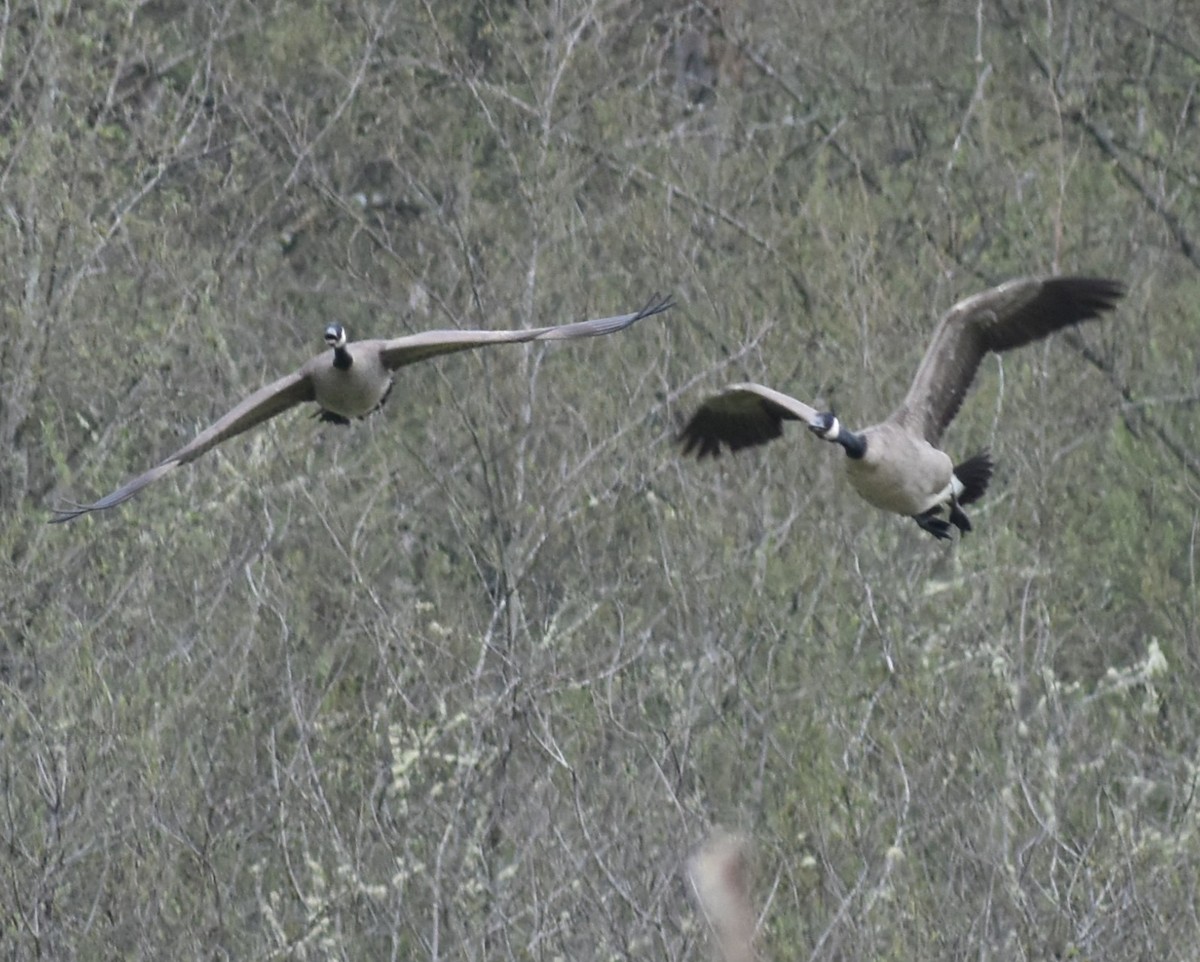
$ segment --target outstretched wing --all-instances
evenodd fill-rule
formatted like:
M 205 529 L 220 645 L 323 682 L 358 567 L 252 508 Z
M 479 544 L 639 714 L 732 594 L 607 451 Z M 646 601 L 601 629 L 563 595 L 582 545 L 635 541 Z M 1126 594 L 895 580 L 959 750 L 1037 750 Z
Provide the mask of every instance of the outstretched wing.
M 943 431 L 956 415 L 986 352 L 1002 352 L 1031 343 L 1059 330 L 1097 317 L 1111 309 L 1124 293 L 1123 284 L 1113 280 L 1086 277 L 1018 278 L 960 301 L 942 316 L 904 402 L 889 418 L 923 435 L 928 442 L 938 446 Z
M 584 321 L 570 324 L 522 330 L 444 330 L 430 331 L 378 342 L 381 359 L 386 367 L 391 370 L 439 355 L 461 351 L 492 344 L 595 337 L 620 331 L 645 318 L 666 311 L 674 305 L 669 297 L 660 299 L 655 295 L 643 309 L 634 313 Z
M 305 367 L 260 389 L 159 464 L 131 480 L 108 495 L 89 505 L 73 505 L 55 510 L 51 523 L 61 523 L 91 512 L 108 509 L 127 501 L 144 488 L 180 465 L 193 461 L 214 446 L 251 428 L 298 404 L 315 399 L 314 387 Z
M 724 445 L 734 452 L 747 447 L 764 444 L 782 435 L 782 421 L 791 420 L 812 424 L 818 412 L 807 404 L 780 392 L 755 383 L 743 383 L 729 386 L 719 393 L 707 398 L 681 431 L 678 440 L 682 443 L 684 456 L 695 452 L 698 458 L 718 457 Z

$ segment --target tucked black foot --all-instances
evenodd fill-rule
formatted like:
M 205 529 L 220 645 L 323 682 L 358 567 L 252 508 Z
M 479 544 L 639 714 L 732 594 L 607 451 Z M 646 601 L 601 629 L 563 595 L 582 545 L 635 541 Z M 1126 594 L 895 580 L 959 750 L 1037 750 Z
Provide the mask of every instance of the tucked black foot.
M 349 426 L 351 422 L 350 419 L 336 413 L 321 408 L 315 415 L 320 421 L 345 426 Z
M 964 534 L 972 530 L 972 526 L 968 517 L 961 509 L 956 501 L 951 501 L 950 507 L 949 518 L 950 523 L 957 527 Z
M 916 515 L 912 517 L 921 528 L 939 539 L 946 540 L 951 538 L 951 524 L 938 516 L 941 508 L 935 507 L 921 514 Z

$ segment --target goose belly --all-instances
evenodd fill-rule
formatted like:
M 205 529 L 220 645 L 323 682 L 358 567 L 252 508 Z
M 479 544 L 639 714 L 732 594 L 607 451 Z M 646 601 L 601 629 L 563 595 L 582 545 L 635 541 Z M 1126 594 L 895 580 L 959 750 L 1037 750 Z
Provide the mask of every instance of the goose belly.
M 872 439 L 868 436 L 867 453 L 862 459 L 847 459 L 847 471 L 850 482 L 860 496 L 870 504 L 887 511 L 908 516 L 919 514 L 948 500 L 951 493 L 953 465 L 948 455 L 922 440 L 904 436 L 890 438 L 887 445 L 876 443 L 876 450 L 872 451 Z
M 379 407 L 391 386 L 392 376 L 376 358 L 357 358 L 349 369 L 341 370 L 331 366 L 322 372 L 315 384 L 316 401 L 323 409 L 348 418 L 357 418 L 365 416 Z

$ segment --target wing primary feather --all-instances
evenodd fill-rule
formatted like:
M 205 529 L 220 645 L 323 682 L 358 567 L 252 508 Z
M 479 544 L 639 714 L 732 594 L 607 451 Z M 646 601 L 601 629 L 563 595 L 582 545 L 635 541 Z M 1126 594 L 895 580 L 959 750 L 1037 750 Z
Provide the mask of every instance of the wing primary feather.
M 675 305 L 670 297 L 659 297 L 656 293 L 641 310 L 631 313 L 561 325 L 519 330 L 435 330 L 377 342 L 383 364 L 392 370 L 433 357 L 499 343 L 522 343 L 540 340 L 563 340 L 606 335 L 624 330 L 640 320 L 664 312 Z
M 259 389 L 169 457 L 99 500 L 87 505 L 68 503 L 70 507 L 56 509 L 49 523 L 62 523 L 92 512 L 105 510 L 124 503 L 144 488 L 179 466 L 191 462 L 216 445 L 237 435 L 300 403 L 314 399 L 313 384 L 305 370 L 301 369 Z
M 782 436 L 784 420 L 794 420 L 811 423 L 816 413 L 811 407 L 789 396 L 757 384 L 748 383 L 731 386 L 705 400 L 685 425 L 677 438 L 684 456 L 695 453 L 698 459 L 719 456 L 725 446 L 732 452 L 767 443 Z
M 984 356 L 989 352 L 1001 352 L 1021 347 L 1065 328 L 1094 319 L 1113 309 L 1126 290 L 1121 282 L 1103 278 L 1070 276 L 1045 278 L 1029 277 L 1012 280 L 958 302 L 941 317 L 903 403 L 888 419 L 920 433 L 930 443 L 938 446 L 943 432 L 959 410 Z

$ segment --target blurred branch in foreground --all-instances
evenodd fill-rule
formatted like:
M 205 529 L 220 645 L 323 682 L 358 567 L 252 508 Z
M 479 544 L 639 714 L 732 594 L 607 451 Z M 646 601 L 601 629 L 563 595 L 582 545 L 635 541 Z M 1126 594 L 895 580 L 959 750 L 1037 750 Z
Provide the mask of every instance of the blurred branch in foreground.
M 716 939 L 717 947 L 716 958 L 725 962 L 752 962 L 757 958 L 754 943 L 756 916 L 750 894 L 750 859 L 747 840 L 742 836 L 718 830 L 687 859 L 688 875 L 701 907 Z

